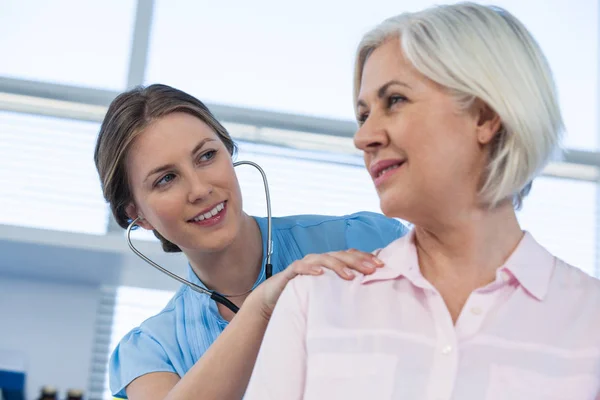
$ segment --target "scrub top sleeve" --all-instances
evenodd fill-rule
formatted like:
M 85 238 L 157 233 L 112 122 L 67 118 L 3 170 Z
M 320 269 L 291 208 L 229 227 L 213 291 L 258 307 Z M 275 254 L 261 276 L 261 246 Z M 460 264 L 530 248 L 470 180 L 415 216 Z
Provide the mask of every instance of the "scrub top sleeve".
M 133 380 L 143 375 L 154 372 L 169 372 L 176 373 L 175 369 L 169 360 L 164 349 L 154 338 L 138 329 L 135 329 L 123 338 L 113 353 L 109 361 L 109 372 L 110 388 L 113 395 L 118 398 L 127 399 L 125 389 Z
M 373 213 L 359 213 L 346 221 L 346 230 L 345 234 L 348 248 L 353 248 L 367 252 L 372 252 L 378 249 L 385 247 L 395 240 L 405 235 L 408 231 L 405 225 L 397 220 L 383 216 L 384 215 Z

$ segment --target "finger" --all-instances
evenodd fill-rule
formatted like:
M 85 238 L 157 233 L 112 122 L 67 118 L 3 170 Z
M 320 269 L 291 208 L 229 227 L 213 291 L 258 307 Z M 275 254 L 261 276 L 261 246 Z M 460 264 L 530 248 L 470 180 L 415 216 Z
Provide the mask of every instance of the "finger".
M 347 250 L 338 252 L 330 252 L 330 254 L 335 253 L 341 253 L 346 252 L 351 254 L 360 255 L 366 257 L 368 261 L 375 265 L 375 267 L 380 267 L 384 266 L 384 265 L 383 261 L 378 258 L 378 254 L 380 253 L 381 249 L 377 249 L 377 250 L 371 253 L 365 252 L 352 248 Z
M 293 268 L 296 274 L 305 275 L 319 275 L 323 273 L 323 268 L 331 269 L 343 278 L 348 280 L 353 279 L 354 275 L 351 270 L 346 268 L 346 265 L 335 258 L 327 254 L 309 254 L 302 259 L 293 263 L 288 269 Z
M 309 258 L 308 262 L 306 259 L 298 260 L 291 264 L 286 270 L 291 274 L 293 274 L 292 278 L 297 275 L 319 275 L 323 273 L 323 268 L 319 265 L 317 261 L 311 263 Z
M 339 260 L 345 264 L 349 268 L 360 272 L 364 274 L 370 274 L 375 272 L 376 268 L 380 266 L 381 262 L 375 257 L 371 254 L 362 252 L 355 251 L 353 252 L 337 252 L 329 253 L 331 256 Z
M 306 263 L 312 266 L 321 267 L 329 269 L 333 271 L 338 275 L 344 279 L 349 280 L 354 280 L 355 274 L 351 268 L 348 268 L 348 265 L 344 262 L 328 253 L 324 254 L 308 256 L 304 259 Z
M 290 264 L 290 266 L 263 283 L 273 285 L 273 287 L 277 287 L 279 292 L 281 292 L 288 282 L 294 278 L 299 275 L 318 275 L 322 274 L 322 270 L 316 271 L 307 266 L 303 268 L 299 263 L 301 263 L 300 260 Z

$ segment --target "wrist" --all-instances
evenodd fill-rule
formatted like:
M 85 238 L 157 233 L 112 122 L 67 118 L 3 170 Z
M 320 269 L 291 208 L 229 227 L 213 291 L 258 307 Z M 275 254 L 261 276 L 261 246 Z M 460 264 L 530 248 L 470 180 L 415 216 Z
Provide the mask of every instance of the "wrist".
M 263 286 L 259 285 L 246 299 L 243 306 L 248 306 L 253 314 L 264 320 L 264 322 L 268 323 L 271 317 L 272 313 L 272 308 L 267 305 L 265 301 L 265 295 L 263 292 Z

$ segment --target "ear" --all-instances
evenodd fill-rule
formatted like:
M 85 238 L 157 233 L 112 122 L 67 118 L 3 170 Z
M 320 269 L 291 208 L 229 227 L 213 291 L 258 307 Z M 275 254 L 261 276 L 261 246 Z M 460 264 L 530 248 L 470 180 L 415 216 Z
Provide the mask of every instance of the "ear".
M 502 122 L 499 115 L 490 107 L 485 103 L 478 99 L 474 104 L 477 121 L 477 138 L 480 145 L 485 145 L 491 142 L 501 129 L 502 125 Z
M 132 220 L 134 220 L 139 217 L 141 218 L 135 223 L 139 226 L 147 230 L 154 230 L 153 226 L 137 211 L 137 209 L 134 204 L 130 204 L 126 207 L 126 211 L 125 209 L 127 216 Z

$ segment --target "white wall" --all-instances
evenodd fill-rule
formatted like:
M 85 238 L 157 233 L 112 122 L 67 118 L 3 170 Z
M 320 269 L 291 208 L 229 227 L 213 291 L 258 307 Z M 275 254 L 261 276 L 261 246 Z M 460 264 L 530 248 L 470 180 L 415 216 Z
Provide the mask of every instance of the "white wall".
M 70 284 L 8 278 L 4 275 L 0 275 L 0 349 L 22 351 L 26 359 L 27 383 L 27 400 L 36 400 L 40 386 L 48 384 L 58 387 L 63 394 L 65 390 L 72 387 L 87 390 L 89 379 L 97 304 L 100 292 L 98 288 L 90 285 Z

